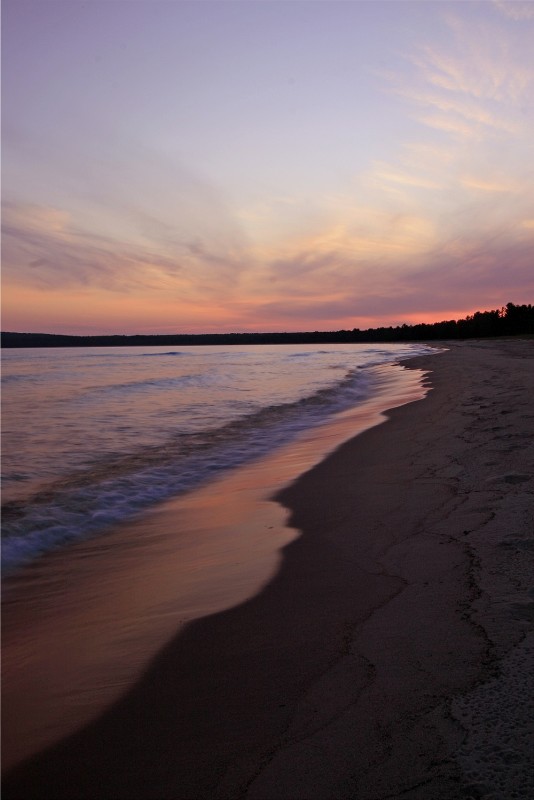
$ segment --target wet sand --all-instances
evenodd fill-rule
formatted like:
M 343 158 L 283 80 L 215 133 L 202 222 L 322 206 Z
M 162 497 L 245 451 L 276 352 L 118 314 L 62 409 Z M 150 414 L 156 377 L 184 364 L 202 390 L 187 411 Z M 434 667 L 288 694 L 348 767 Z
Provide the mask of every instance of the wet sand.
M 431 371 L 432 390 L 427 399 L 392 410 L 389 420 L 349 441 L 277 495 L 279 514 L 287 508 L 292 529 L 281 554 L 245 587 L 241 580 L 251 569 L 239 570 L 234 582 L 248 595 L 255 580 L 264 588 L 235 607 L 230 588 L 223 590 L 230 607 L 207 616 L 205 607 L 184 616 L 187 623 L 139 671 L 135 685 L 84 728 L 15 767 L 4 780 L 5 798 L 228 798 L 370 800 L 390 798 L 531 797 L 534 787 L 529 741 L 528 681 L 532 673 L 532 576 L 534 461 L 534 343 L 528 340 L 451 343 L 449 352 L 409 362 L 415 367 Z M 122 578 L 123 618 L 142 591 L 127 568 Z M 160 557 L 144 581 L 167 581 Z M 272 472 L 261 479 L 274 489 L 279 476 Z M 112 635 L 98 645 L 105 654 L 112 645 Z M 260 542 L 272 518 L 260 520 Z M 84 556 L 75 582 L 82 583 Z M 132 562 L 140 560 L 132 543 Z

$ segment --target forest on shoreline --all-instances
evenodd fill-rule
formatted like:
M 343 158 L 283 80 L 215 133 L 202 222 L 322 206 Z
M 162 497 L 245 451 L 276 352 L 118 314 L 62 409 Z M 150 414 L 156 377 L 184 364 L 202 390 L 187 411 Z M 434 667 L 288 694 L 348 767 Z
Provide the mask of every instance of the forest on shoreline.
M 375 328 L 364 330 L 359 329 L 331 331 L 265 333 L 255 333 L 120 335 L 90 335 L 86 336 L 58 334 L 3 332 L 1 343 L 2 348 L 42 347 L 151 346 L 282 344 L 374 343 L 447 340 L 534 334 L 534 306 L 509 303 L 501 309 L 474 313 L 463 319 L 437 322 Z

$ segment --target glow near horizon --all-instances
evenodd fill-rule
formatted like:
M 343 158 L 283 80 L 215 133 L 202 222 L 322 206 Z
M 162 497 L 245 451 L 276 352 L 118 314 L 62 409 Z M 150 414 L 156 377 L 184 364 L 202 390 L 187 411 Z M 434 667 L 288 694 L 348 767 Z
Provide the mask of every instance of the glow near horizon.
M 219 2 L 3 0 L 3 330 L 74 333 L 142 333 L 340 329 L 449 319 L 509 302 L 532 302 L 534 295 L 534 4 L 521 2 Z

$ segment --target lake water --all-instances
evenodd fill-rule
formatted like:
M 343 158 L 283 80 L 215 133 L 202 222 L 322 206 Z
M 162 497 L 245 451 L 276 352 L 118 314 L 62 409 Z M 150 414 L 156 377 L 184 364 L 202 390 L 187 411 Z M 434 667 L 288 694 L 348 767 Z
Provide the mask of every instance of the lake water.
M 303 431 L 327 423 L 335 415 L 369 399 L 382 388 L 374 367 L 433 351 L 420 343 L 384 345 L 300 345 L 166 348 L 162 347 L 21 349 L 3 350 L 3 530 L 2 569 L 10 570 L 64 544 L 95 535 L 162 500 L 194 490 L 230 469 L 253 461 L 300 435 Z

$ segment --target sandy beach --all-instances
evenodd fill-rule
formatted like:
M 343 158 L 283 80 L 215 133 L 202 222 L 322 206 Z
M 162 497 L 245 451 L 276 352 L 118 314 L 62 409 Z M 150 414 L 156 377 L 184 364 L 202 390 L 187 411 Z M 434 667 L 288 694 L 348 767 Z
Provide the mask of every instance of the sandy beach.
M 224 571 L 231 579 L 216 613 L 198 599 L 207 593 L 201 585 L 182 626 L 161 629 L 162 647 L 131 671 L 132 686 L 118 697 L 105 695 L 102 711 L 76 731 L 21 760 L 4 775 L 4 798 L 168 799 L 339 800 L 526 798 L 534 797 L 534 764 L 531 757 L 534 640 L 532 575 L 534 484 L 534 342 L 525 338 L 446 343 L 447 352 L 411 360 L 407 365 L 428 371 L 432 388 L 426 398 L 388 411 L 388 420 L 351 439 L 278 493 L 259 520 L 253 546 L 261 549 L 265 531 L 281 523 L 278 556 L 255 559 L 233 572 L 231 552 Z M 105 592 L 91 629 L 80 629 L 79 646 L 91 649 L 94 631 L 108 630 L 98 641 L 104 663 L 114 645 L 113 618 L 139 615 L 144 578 L 137 565 L 150 552 L 140 544 L 123 560 L 118 581 L 124 586 L 124 605 L 106 617 Z M 10 617 L 9 591 L 4 616 L 8 666 L 11 640 L 21 659 L 32 641 L 16 636 L 22 620 Z M 69 578 L 83 590 L 88 549 L 79 548 L 76 572 Z M 162 569 L 163 542 L 148 579 L 172 582 L 172 575 Z M 74 631 L 83 614 L 83 601 L 67 623 Z M 8 707 L 9 723 L 15 729 L 19 701 Z M 39 623 L 52 630 L 66 621 L 51 617 Z M 281 477 L 264 474 L 265 487 L 277 487 Z M 87 585 L 87 594 L 104 592 L 105 575 L 101 586 Z M 225 527 L 239 532 L 239 519 L 229 518 Z M 4 672 L 4 698 L 11 692 Z M 209 579 L 218 582 L 217 566 Z M 152 522 L 157 537 L 158 514 Z

